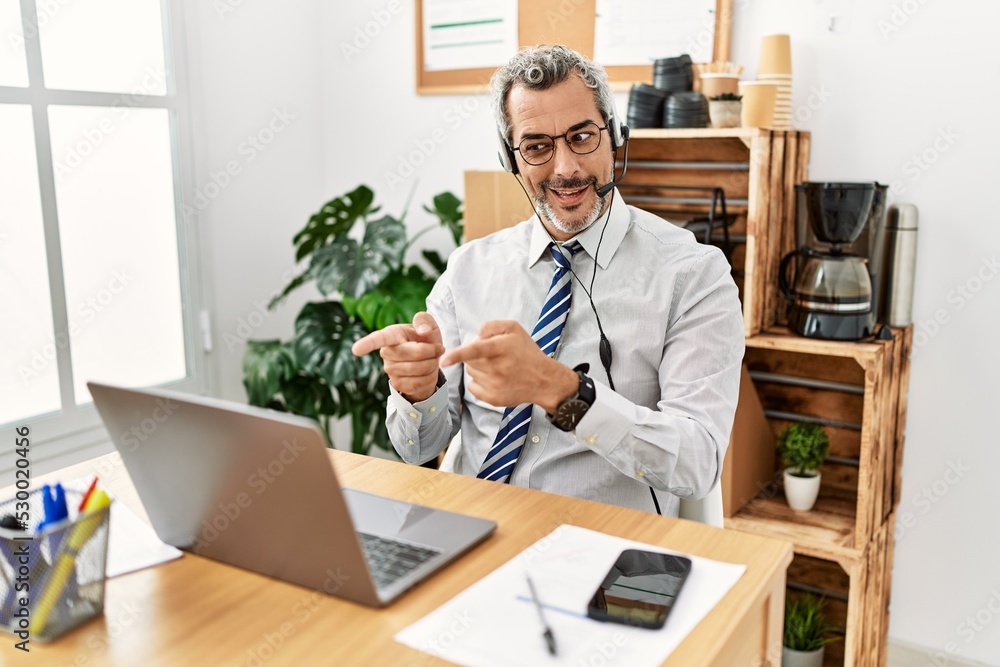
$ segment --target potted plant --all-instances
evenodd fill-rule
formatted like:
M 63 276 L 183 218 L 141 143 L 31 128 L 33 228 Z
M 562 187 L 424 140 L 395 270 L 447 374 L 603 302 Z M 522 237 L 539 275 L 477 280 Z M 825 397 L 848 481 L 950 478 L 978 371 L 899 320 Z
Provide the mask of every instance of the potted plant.
M 829 450 L 829 437 L 819 424 L 799 422 L 791 425 L 782 432 L 777 443 L 777 449 L 785 467 L 783 474 L 785 496 L 790 508 L 796 511 L 808 511 L 813 507 L 819 492 L 821 477 L 818 467 L 824 462 Z
M 352 452 L 367 453 L 372 445 L 390 449 L 385 420 L 389 384 L 378 351 L 359 359 L 350 352 L 354 341 L 372 331 L 396 323 L 410 322 L 417 311 L 425 309 L 425 299 L 447 263 L 435 251 L 425 250 L 421 253 L 431 271 L 404 261 L 407 250 L 419 236 L 441 225 L 448 229 L 457 247 L 463 232 L 461 202 L 450 192 L 433 197 L 433 206 L 423 208 L 438 220 L 407 240 L 404 213 L 397 218 L 387 214 L 374 218 L 380 207 L 373 205 L 374 193 L 363 185 L 326 203 L 293 238 L 297 259 L 305 267 L 267 307 L 274 308 L 287 294 L 313 281 L 325 300 L 305 304 L 296 318 L 294 337 L 290 340 L 249 340 L 243 363 L 243 381 L 251 404 L 315 418 L 328 434 L 333 418 L 350 417 L 352 429 Z
M 783 641 L 782 667 L 822 667 L 824 655 L 824 646 L 838 639 L 829 635 L 835 628 L 826 624 L 823 610 L 825 599 L 805 593 L 793 599 L 786 600 Z
M 710 98 L 709 103 L 709 114 L 713 128 L 726 128 L 739 127 L 741 118 L 742 96 L 731 93 L 724 93 Z

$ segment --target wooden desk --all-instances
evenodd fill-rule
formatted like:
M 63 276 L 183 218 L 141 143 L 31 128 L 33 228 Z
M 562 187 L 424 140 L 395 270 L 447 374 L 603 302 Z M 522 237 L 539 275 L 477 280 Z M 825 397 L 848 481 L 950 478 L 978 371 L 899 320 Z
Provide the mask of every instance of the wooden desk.
M 747 564 L 746 572 L 723 600 L 670 656 L 666 666 L 707 666 L 780 665 L 786 568 L 793 557 L 790 543 L 625 509 L 342 452 L 329 452 L 342 484 L 403 500 L 495 519 L 499 527 L 494 535 L 386 609 L 371 609 L 189 554 L 176 561 L 107 581 L 105 614 L 47 646 L 32 641 L 30 656 L 13 648 L 15 636 L 2 634 L 0 664 L 38 664 L 80 667 L 95 665 L 133 666 L 214 665 L 397 665 L 401 667 L 450 664 L 395 642 L 391 637 L 562 524 L 572 524 L 722 561 Z M 99 473 L 104 484 L 119 500 L 145 516 L 117 453 L 59 471 L 59 480 Z

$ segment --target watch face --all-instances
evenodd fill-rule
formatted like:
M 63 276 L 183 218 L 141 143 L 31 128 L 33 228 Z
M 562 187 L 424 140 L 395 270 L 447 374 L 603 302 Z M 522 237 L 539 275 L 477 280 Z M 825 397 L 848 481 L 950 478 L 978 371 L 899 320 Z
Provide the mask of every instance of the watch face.
M 570 431 L 574 429 L 578 423 L 590 408 L 590 404 L 580 399 L 571 399 L 561 404 L 553 418 L 553 422 L 561 429 L 566 431 Z

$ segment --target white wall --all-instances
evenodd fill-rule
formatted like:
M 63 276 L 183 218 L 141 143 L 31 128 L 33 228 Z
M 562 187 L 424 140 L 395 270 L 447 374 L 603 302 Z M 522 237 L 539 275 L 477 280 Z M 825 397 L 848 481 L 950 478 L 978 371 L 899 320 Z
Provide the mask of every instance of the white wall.
M 325 187 L 323 137 L 328 128 L 322 113 L 320 1 L 305 0 L 277 3 L 247 3 L 240 0 L 223 0 L 214 3 L 186 1 L 187 47 L 196 130 L 194 150 L 198 189 L 185 197 L 185 204 L 197 213 L 195 224 L 204 250 L 203 270 L 214 335 L 214 349 L 210 356 L 212 392 L 226 398 L 245 400 L 241 369 L 246 339 L 288 338 L 291 333 L 292 322 L 306 295 L 297 293 L 273 313 L 266 309 L 267 301 L 288 282 L 295 262 L 291 238 L 324 201 L 329 189 Z
M 914 317 L 918 330 L 912 368 L 902 500 L 899 510 L 890 628 L 891 638 L 933 648 L 941 666 L 957 656 L 1000 665 L 1000 552 L 994 508 L 1000 505 L 1000 485 L 991 482 L 1000 463 L 995 432 L 986 416 L 997 408 L 1000 357 L 992 344 L 1000 324 L 1000 280 L 991 264 L 1000 252 L 1000 229 L 993 212 L 992 158 L 1000 154 L 1000 140 L 989 122 L 996 113 L 1000 51 L 992 40 L 1000 20 L 1000 4 L 921 0 L 817 1 L 737 0 L 732 59 L 754 70 L 760 35 L 778 31 L 794 35 L 795 105 L 803 128 L 813 132 L 811 176 L 814 180 L 875 180 L 896 185 L 894 199 L 918 205 L 921 227 Z M 410 188 L 417 187 L 409 223 L 414 231 L 427 223 L 418 206 L 446 188 L 462 196 L 462 170 L 496 168 L 492 123 L 486 96 L 417 96 L 414 92 L 414 27 L 412 6 L 391 15 L 388 0 L 322 4 L 314 0 L 271 6 L 245 2 L 220 20 L 208 2 L 190 13 L 197 19 L 203 129 L 199 145 L 204 170 L 215 170 L 238 156 L 238 143 L 266 124 L 272 107 L 287 106 L 298 118 L 205 212 L 202 223 L 216 328 L 218 393 L 240 399 L 240 347 L 230 352 L 220 339 L 282 283 L 280 276 L 291 266 L 290 236 L 323 201 L 367 182 L 390 212 L 400 212 Z M 252 337 L 288 336 L 301 298 L 270 317 L 252 332 Z M 424 162 L 395 188 L 386 174 L 399 171 L 401 162 Z M 371 24 L 368 44 L 357 35 L 381 13 L 383 25 Z M 441 233 L 428 242 L 446 251 L 451 243 Z M 443 140 L 426 156 L 427 141 L 434 133 Z M 833 32 L 827 30 L 831 14 L 839 17 Z M 959 286 L 978 291 L 962 299 Z

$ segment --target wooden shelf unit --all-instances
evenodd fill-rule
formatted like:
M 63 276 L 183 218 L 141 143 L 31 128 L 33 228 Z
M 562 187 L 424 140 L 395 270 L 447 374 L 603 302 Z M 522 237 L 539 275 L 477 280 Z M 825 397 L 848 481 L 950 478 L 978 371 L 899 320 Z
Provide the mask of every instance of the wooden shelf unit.
M 856 343 L 807 339 L 779 329 L 747 339 L 745 361 L 775 436 L 794 420 L 822 422 L 831 438 L 831 452 L 821 469 L 823 480 L 815 509 L 801 513 L 789 510 L 781 488 L 780 461 L 774 460 L 774 482 L 724 523 L 725 527 L 791 541 L 796 555 L 788 572 L 789 591 L 804 590 L 827 596 L 828 622 L 843 629 L 843 640 L 828 646 L 824 664 L 854 667 L 884 665 L 894 544 L 895 509 L 898 504 L 913 327 L 893 330 L 894 340 Z
M 732 255 L 734 275 L 741 294 L 746 336 L 753 336 L 780 322 L 781 305 L 778 300 L 777 277 L 781 257 L 795 248 L 794 185 L 808 178 L 810 136 L 809 132 L 748 128 L 728 129 L 636 129 L 630 135 L 628 172 L 619 187 L 626 201 L 675 222 L 706 213 L 711 207 L 711 199 L 702 191 L 657 190 L 656 186 L 720 187 L 725 193 L 728 212 L 737 215 L 729 233 L 746 239 Z M 618 169 L 623 167 L 620 153 Z M 718 231 L 713 238 L 722 238 Z

